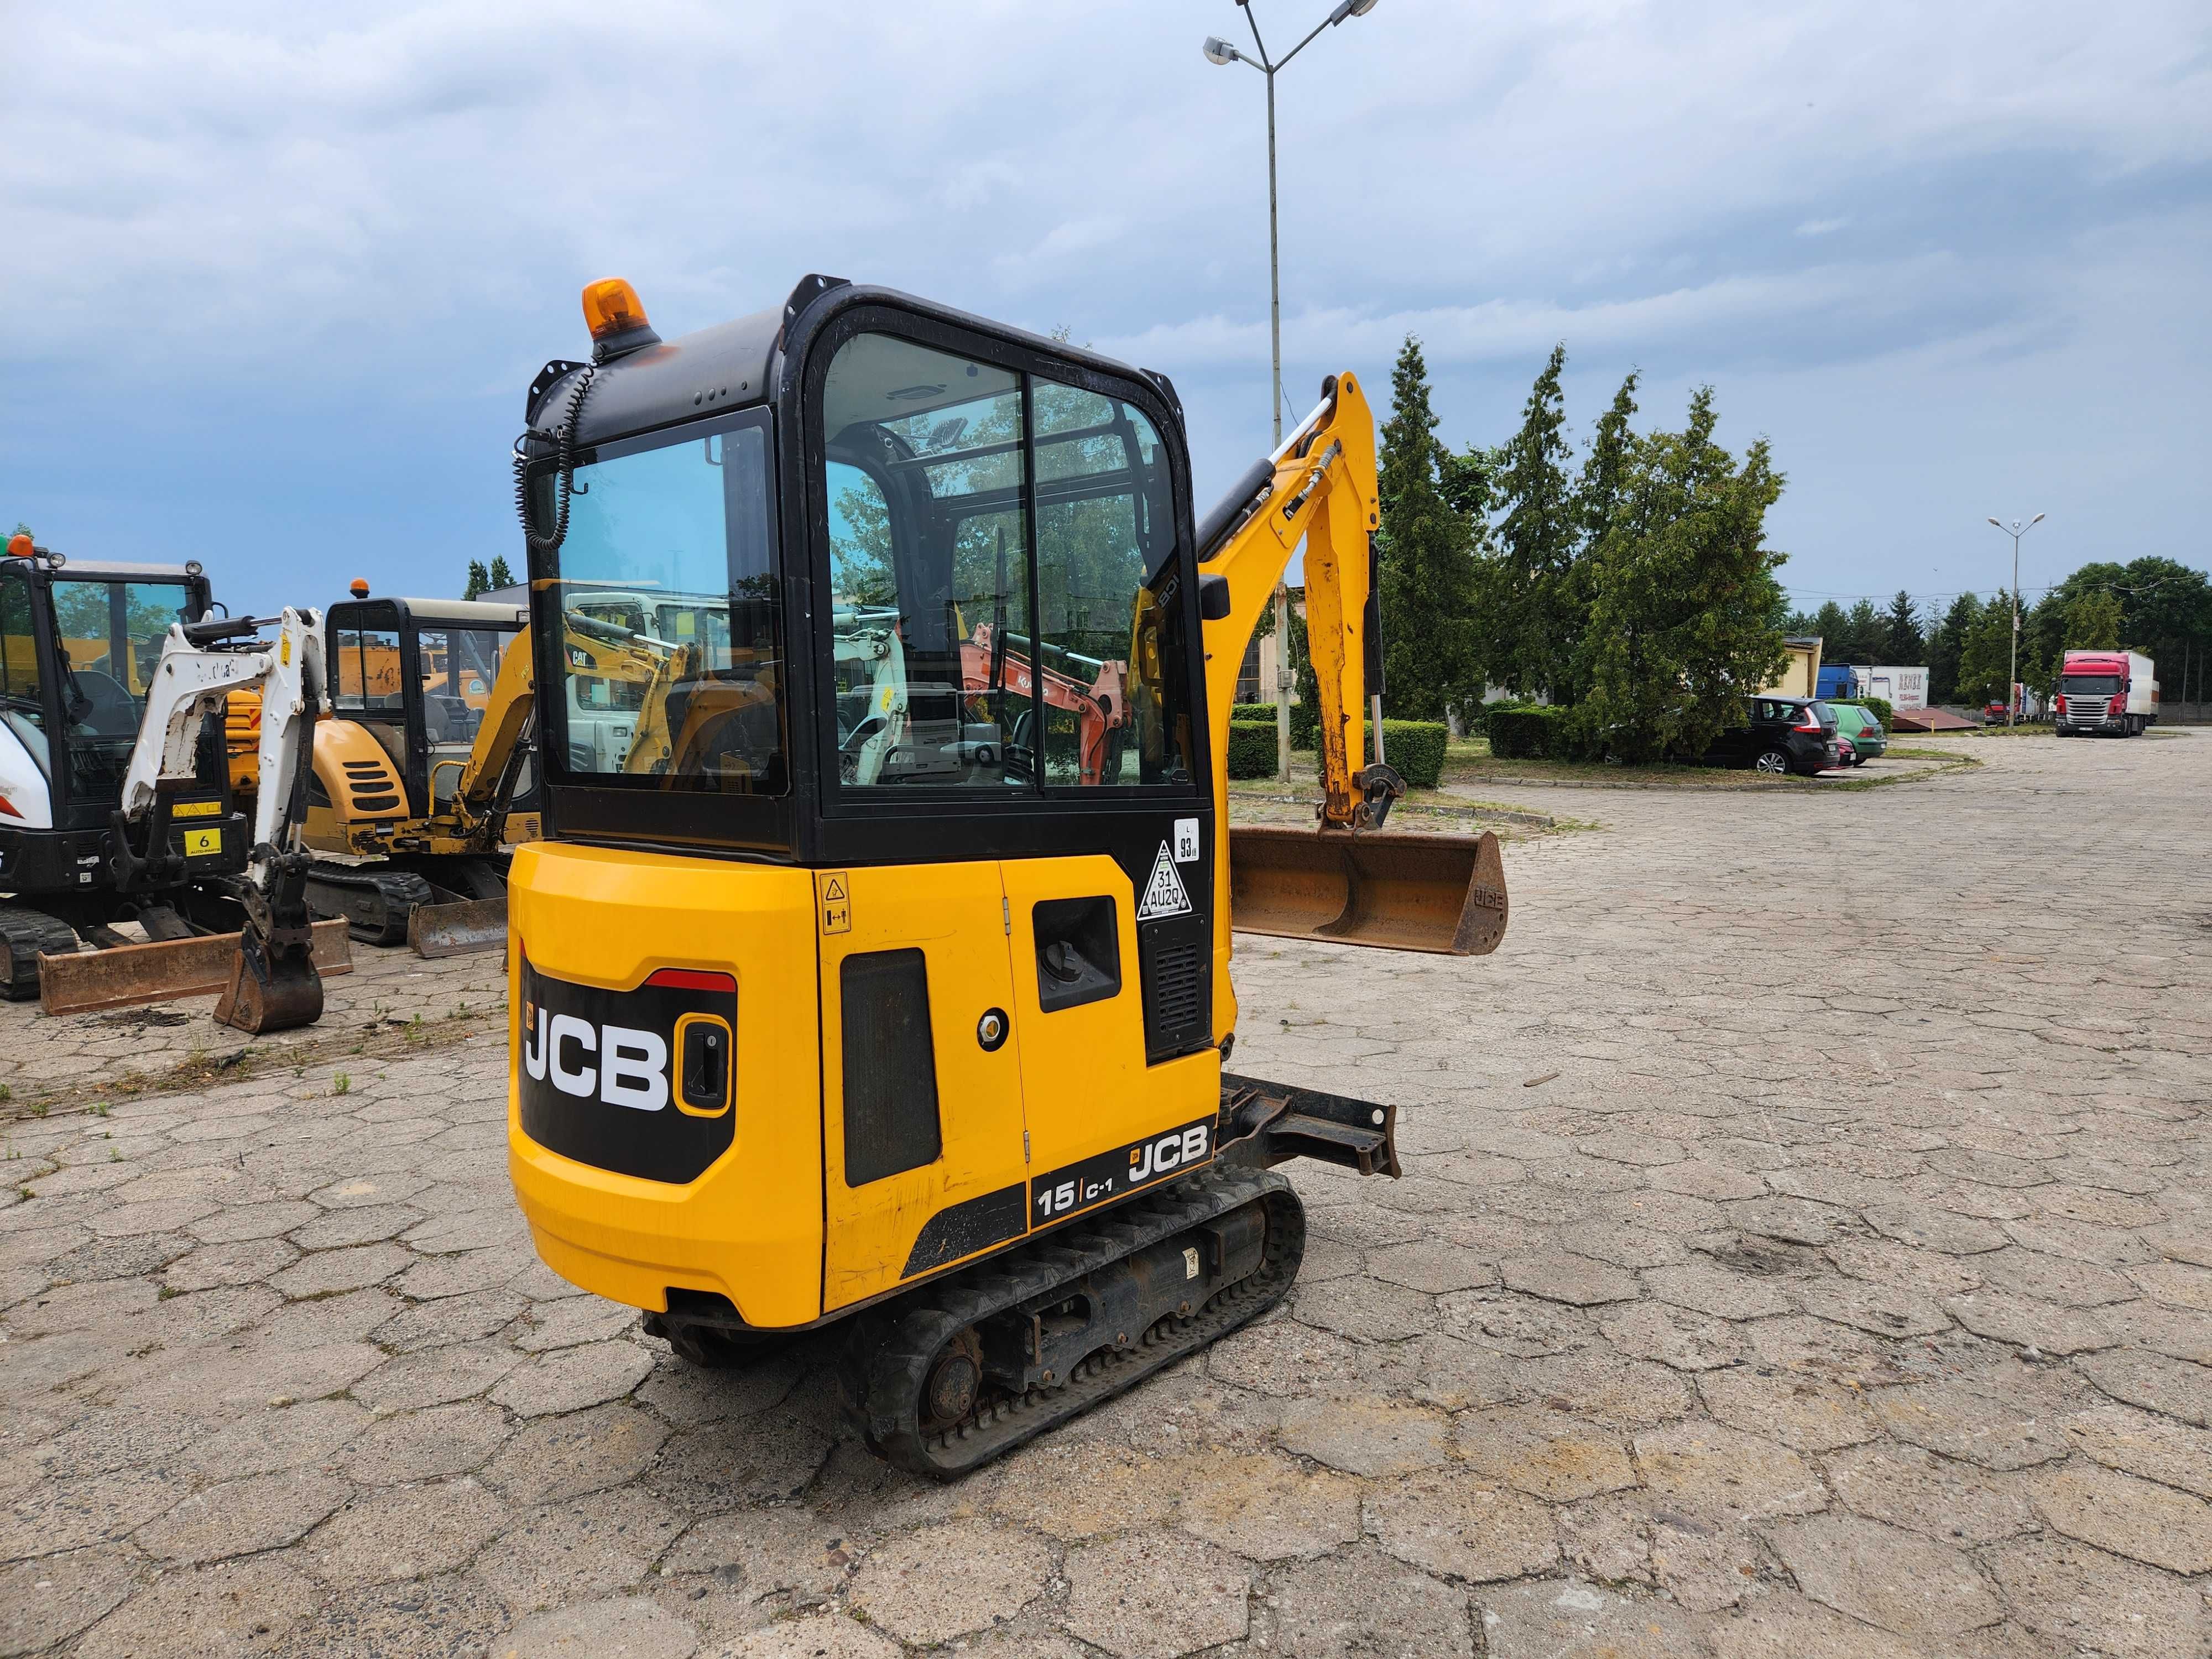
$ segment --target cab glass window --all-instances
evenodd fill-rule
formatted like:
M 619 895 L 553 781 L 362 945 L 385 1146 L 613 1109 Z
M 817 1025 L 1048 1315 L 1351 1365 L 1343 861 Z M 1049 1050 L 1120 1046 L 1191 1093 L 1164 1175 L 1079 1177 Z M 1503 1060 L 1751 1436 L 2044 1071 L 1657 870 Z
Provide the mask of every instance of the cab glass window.
M 563 732 L 565 769 L 583 781 L 623 776 L 664 787 L 726 793 L 781 795 L 789 788 L 782 707 L 786 670 L 767 432 L 758 418 L 745 417 L 719 430 L 617 444 L 575 468 L 567 538 L 541 564 L 550 574 L 558 637 L 540 641 L 540 661 L 557 665 L 558 690 L 551 714 Z M 541 532 L 555 519 L 555 480 L 549 468 L 537 477 L 533 507 Z
M 846 343 L 833 357 L 823 394 L 832 611 L 830 651 L 839 781 L 862 789 L 934 785 L 992 790 L 1034 787 L 1036 732 L 1032 687 L 1024 410 L 1018 375 L 884 335 L 866 334 Z
M 1041 659 L 1048 707 L 1043 723 L 1045 781 L 1058 786 L 1107 787 L 1185 781 L 1192 769 L 1181 607 L 1174 599 L 1176 539 L 1170 482 L 1161 442 L 1147 418 L 1128 404 L 1039 377 L 1035 384 Z
M 1151 423 L 1131 406 L 1075 387 L 880 333 L 848 339 L 834 354 L 821 392 L 839 781 L 856 790 L 933 786 L 1024 791 L 1191 782 L 1192 754 L 1171 493 L 1164 447 Z
M 397 715 L 404 710 L 404 689 L 400 635 L 396 629 L 339 629 L 334 633 L 334 707 L 354 713 L 386 713 Z

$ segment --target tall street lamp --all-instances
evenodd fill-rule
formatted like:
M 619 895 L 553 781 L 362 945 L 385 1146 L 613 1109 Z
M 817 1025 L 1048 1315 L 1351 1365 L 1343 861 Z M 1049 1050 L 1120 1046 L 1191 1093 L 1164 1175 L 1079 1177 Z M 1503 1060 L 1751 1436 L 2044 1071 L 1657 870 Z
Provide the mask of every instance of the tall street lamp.
M 2012 591 L 2011 666 L 2008 687 L 2008 727 L 2017 726 L 2017 659 L 2020 628 L 2020 541 L 2028 530 L 2043 521 L 2046 514 L 2040 513 L 2026 521 L 2015 519 L 2008 525 L 1991 516 L 1986 521 L 2012 538 L 2014 547 Z
M 1244 14 L 1254 40 L 1256 55 L 1249 55 L 1218 37 L 1206 36 L 1202 49 L 1208 60 L 1220 67 L 1240 62 L 1261 72 L 1266 82 L 1270 247 L 1272 411 L 1274 446 L 1279 448 L 1282 437 L 1282 411 L 1279 241 L 1275 104 L 1275 76 L 1325 29 L 1371 12 L 1379 0 L 1340 0 L 1328 15 L 1279 60 L 1269 58 L 1249 0 L 1235 0 Z M 1279 583 L 1274 598 L 1277 660 L 1276 690 L 1279 781 L 1291 781 L 1290 668 L 1290 610 L 1286 586 Z

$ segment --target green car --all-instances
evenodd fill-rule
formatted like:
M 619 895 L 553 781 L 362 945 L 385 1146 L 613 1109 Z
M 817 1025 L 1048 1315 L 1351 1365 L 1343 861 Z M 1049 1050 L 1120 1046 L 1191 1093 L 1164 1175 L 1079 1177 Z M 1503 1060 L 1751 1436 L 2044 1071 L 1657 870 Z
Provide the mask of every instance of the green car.
M 1845 703 L 1832 703 L 1838 721 L 1838 735 L 1850 741 L 1856 752 L 1856 764 L 1882 756 L 1887 749 L 1887 734 L 1873 713 L 1865 708 Z

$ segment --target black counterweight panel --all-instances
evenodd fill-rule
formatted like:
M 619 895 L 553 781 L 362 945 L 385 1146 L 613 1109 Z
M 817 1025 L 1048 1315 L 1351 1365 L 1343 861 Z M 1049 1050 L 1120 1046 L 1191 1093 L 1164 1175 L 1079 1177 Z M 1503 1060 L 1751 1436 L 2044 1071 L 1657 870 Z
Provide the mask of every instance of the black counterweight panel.
M 843 959 L 841 970 L 845 1181 L 853 1188 L 933 1162 L 942 1150 L 925 956 L 919 948 L 854 954 Z

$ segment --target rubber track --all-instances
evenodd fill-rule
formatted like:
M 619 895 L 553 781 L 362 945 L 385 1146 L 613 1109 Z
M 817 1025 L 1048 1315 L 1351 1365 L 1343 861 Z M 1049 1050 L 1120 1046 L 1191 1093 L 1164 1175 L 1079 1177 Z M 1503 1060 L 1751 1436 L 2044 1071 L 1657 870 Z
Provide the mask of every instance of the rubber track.
M 311 914 L 346 917 L 351 939 L 381 947 L 405 944 L 409 918 L 415 908 L 434 902 L 435 895 L 429 883 L 422 876 L 408 872 L 369 866 L 354 866 L 317 861 L 309 872 L 307 890 Z M 376 899 L 379 908 L 369 921 L 356 920 L 348 909 L 327 900 L 318 903 L 316 889 L 343 889 L 349 896 L 367 892 Z
M 1270 1171 L 1212 1171 L 1181 1182 L 1164 1194 L 1118 1206 L 1094 1222 L 1078 1224 L 926 1287 L 857 1320 L 846 1360 L 845 1392 L 872 1450 L 901 1468 L 947 1480 L 965 1474 L 1130 1387 L 1168 1364 L 1209 1345 L 1279 1302 L 1295 1281 L 1305 1244 L 1304 1211 L 1289 1182 Z M 1060 1386 L 990 1400 L 969 1421 L 945 1433 L 924 1435 L 917 1415 L 923 1385 L 933 1360 L 959 1332 L 1006 1310 L 1030 1302 L 1164 1239 L 1254 1201 L 1266 1201 L 1270 1212 L 1265 1257 L 1253 1274 L 1219 1291 L 1188 1318 L 1162 1318 L 1130 1349 L 1095 1352 Z
M 78 936 L 70 925 L 42 912 L 12 905 L 0 905 L 0 945 L 4 945 L 5 981 L 0 981 L 0 998 L 9 1000 L 35 1000 L 40 994 L 39 955 L 42 951 L 57 954 L 78 951 Z

